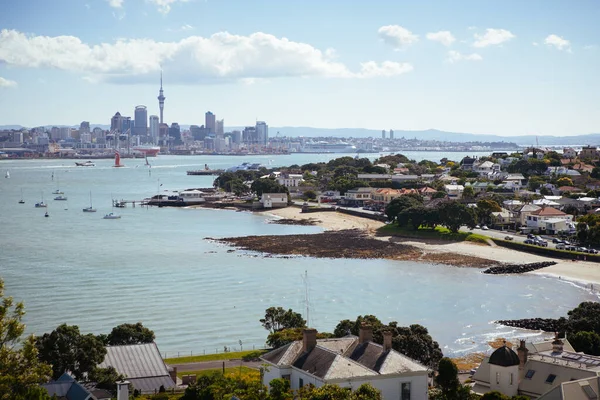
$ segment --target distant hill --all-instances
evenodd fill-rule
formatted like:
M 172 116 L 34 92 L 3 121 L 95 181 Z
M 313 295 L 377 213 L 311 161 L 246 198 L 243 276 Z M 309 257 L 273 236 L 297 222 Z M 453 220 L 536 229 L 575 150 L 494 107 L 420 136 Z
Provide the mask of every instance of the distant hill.
M 533 135 L 519 136 L 502 136 L 498 135 L 449 132 L 433 129 L 419 131 L 407 130 L 394 130 L 395 139 L 403 137 L 409 139 L 416 138 L 424 140 L 433 140 L 453 142 L 510 142 L 523 146 L 536 145 L 536 138 L 540 146 L 569 146 L 600 145 L 600 133 L 595 133 L 572 136 L 537 136 Z M 279 136 L 298 137 L 333 137 L 346 138 L 350 137 L 361 138 L 370 137 L 381 138 L 381 130 L 357 128 L 339 128 L 333 129 L 306 127 L 271 127 L 269 129 L 269 137 L 275 137 L 279 132 Z M 21 129 L 22 125 L 0 125 L 0 129 Z M 98 127 L 109 130 L 110 125 L 102 124 L 90 124 L 91 128 Z M 226 126 L 227 131 L 236 130 L 243 130 L 243 126 Z M 190 125 L 180 124 L 182 129 L 188 129 Z M 76 129 L 80 125 L 70 125 Z M 386 135 L 389 135 L 389 130 L 386 130 Z M 68 125 L 53 125 L 57 126 L 70 126 Z

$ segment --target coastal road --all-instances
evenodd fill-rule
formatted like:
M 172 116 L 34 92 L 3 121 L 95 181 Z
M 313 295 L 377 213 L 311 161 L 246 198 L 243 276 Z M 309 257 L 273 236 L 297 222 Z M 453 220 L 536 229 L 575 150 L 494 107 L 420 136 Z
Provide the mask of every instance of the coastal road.
M 190 363 L 174 364 L 168 364 L 173 367 L 176 367 L 178 372 L 183 372 L 203 370 L 217 369 L 221 369 L 223 367 L 223 363 L 225 363 L 225 368 L 239 368 L 241 364 L 241 366 L 249 368 L 258 369 L 263 363 L 259 361 L 249 361 L 247 362 L 240 359 L 234 359 L 230 360 L 222 360 L 199 362 Z

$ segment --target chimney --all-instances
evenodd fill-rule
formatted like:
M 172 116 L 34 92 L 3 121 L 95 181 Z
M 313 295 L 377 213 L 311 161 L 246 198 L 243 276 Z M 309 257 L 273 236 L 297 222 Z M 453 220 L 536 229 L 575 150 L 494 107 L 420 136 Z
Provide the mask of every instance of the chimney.
M 362 323 L 359 330 L 359 344 L 367 343 L 368 342 L 372 341 L 373 337 L 372 327 L 368 324 Z
M 129 400 L 129 382 L 124 380 L 123 381 L 117 382 L 117 400 Z
M 392 332 L 388 331 L 384 331 L 383 334 L 383 352 L 386 352 L 391 350 L 392 348 Z
M 309 352 L 313 350 L 316 345 L 316 342 L 317 330 L 312 328 L 308 328 L 303 330 L 303 352 Z
M 558 331 L 557 333 L 556 331 L 554 340 L 552 343 L 552 351 L 553 353 L 557 353 L 559 354 L 563 352 L 563 342 L 558 336 Z
M 520 362 L 519 369 L 523 369 L 528 359 L 528 350 L 526 347 L 525 340 L 520 340 L 520 344 L 517 350 L 518 355 Z
M 169 374 L 171 378 L 175 384 L 176 386 L 177 384 L 177 367 L 169 366 Z

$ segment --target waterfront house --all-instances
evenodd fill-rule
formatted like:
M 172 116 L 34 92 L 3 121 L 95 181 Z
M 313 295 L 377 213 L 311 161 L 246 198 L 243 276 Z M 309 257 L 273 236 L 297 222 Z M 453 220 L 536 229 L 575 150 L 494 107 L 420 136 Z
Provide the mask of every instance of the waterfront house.
M 362 187 L 358 188 L 352 189 L 346 191 L 345 198 L 345 203 L 349 204 L 362 205 L 367 201 L 371 200 L 371 193 L 374 189 L 370 187 Z
M 303 180 L 303 175 L 301 174 L 281 173 L 276 179 L 279 184 L 289 188 L 292 187 L 299 187 Z
M 541 209 L 541 206 L 540 206 L 533 204 L 526 204 L 524 205 L 518 209 L 518 221 L 521 226 L 526 226 L 527 224 L 527 217 L 531 215 L 531 213 Z
M 154 342 L 144 344 L 113 346 L 106 346 L 107 353 L 104 360 L 98 367 L 105 368 L 112 366 L 120 374 L 124 375 L 134 388 L 143 393 L 154 393 L 158 391 L 162 385 L 166 390 L 176 386 L 176 368 L 170 370 L 164 362 L 161 356 L 156 344 Z
M 458 199 L 462 198 L 463 190 L 464 192 L 464 186 L 462 185 L 444 185 L 444 189 L 448 195 L 449 199 Z
M 471 158 L 473 157 L 466 156 L 461 160 L 460 165 L 462 170 L 469 171 L 473 170 L 475 162 L 478 161 L 476 157 Z
M 110 400 L 113 396 L 105 390 L 92 387 L 88 387 L 76 381 L 72 376 L 65 372 L 57 380 L 41 385 L 47 391 L 49 396 L 53 397 L 54 395 L 57 399 L 74 400 Z
M 594 376 L 592 377 L 564 382 L 547 392 L 538 399 L 540 400 L 593 400 L 599 398 L 600 388 L 600 376 Z
M 288 193 L 263 193 L 259 202 L 261 203 L 263 208 L 269 208 L 288 207 Z
M 383 174 L 370 173 L 366 174 L 357 174 L 357 178 L 358 180 L 367 181 L 383 181 L 392 179 L 392 175 L 390 174 Z
M 395 183 L 401 184 L 409 182 L 415 182 L 420 180 L 418 179 L 420 179 L 418 175 L 407 175 L 397 174 L 392 176 L 392 182 Z
M 384 332 L 383 346 L 372 341 L 372 327 L 362 326 L 358 337 L 351 335 L 340 338 L 316 340 L 317 333 L 316 329 L 304 329 L 302 340 L 296 341 L 266 353 L 261 358 L 267 365 L 262 374 L 262 383 L 267 386 L 272 379 L 282 378 L 289 381 L 291 389 L 296 390 L 306 385 L 311 384 L 320 387 L 326 384 L 334 384 L 346 388 L 355 389 L 366 382 L 381 391 L 383 399 L 427 400 L 427 368 L 416 361 L 392 349 L 392 332 Z
M 541 208 L 530 213 L 527 217 L 527 227 L 535 230 L 544 231 L 549 234 L 556 234 L 558 231 L 567 230 L 572 221 L 573 216 L 565 213 L 552 207 L 546 206 L 542 206 Z
M 500 164 L 494 163 L 490 161 L 484 161 L 486 162 L 479 163 L 475 163 L 473 166 L 473 171 L 478 173 L 481 176 L 490 176 L 496 174 L 500 172 Z
M 567 340 L 555 337 L 554 340 L 531 344 L 527 344 L 522 339 L 516 352 L 505 344 L 483 360 L 473 376 L 473 391 L 479 395 L 496 390 L 508 396 L 522 395 L 534 399 L 552 400 L 562 398 L 550 395 L 564 389 L 564 383 L 580 380 L 585 387 L 585 380 L 595 380 L 600 374 L 600 357 L 575 352 Z M 598 391 L 594 390 L 596 397 L 587 397 L 587 400 L 597 399 Z M 570 400 L 580 397 L 564 397 Z

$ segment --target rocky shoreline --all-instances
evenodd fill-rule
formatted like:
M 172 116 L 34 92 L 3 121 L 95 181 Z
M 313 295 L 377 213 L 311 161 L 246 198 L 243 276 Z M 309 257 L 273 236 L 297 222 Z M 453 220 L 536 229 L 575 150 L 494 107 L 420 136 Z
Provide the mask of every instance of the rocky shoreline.
M 318 224 L 320 221 L 316 219 L 311 218 L 309 219 L 295 219 L 284 218 L 280 219 L 276 219 L 268 221 L 272 224 L 289 225 L 310 226 L 314 226 Z
M 260 252 L 272 255 L 290 256 L 290 255 L 326 258 L 381 259 L 386 259 L 406 261 L 415 261 L 464 267 L 487 268 L 501 265 L 498 261 L 466 255 L 453 253 L 426 252 L 414 246 L 377 239 L 368 235 L 363 231 L 356 229 L 351 230 L 329 231 L 316 234 L 251 236 L 214 239 L 216 238 L 205 238 L 246 250 Z
M 545 262 L 540 262 L 525 264 L 511 264 L 501 265 L 489 268 L 481 272 L 487 274 L 519 274 L 533 271 L 554 265 L 558 264 L 553 261 L 543 261 Z
M 564 323 L 563 319 L 539 318 L 528 318 L 530 319 L 507 320 L 500 320 L 496 321 L 496 323 L 507 326 L 531 330 L 535 330 L 549 332 L 560 332 L 564 330 Z

